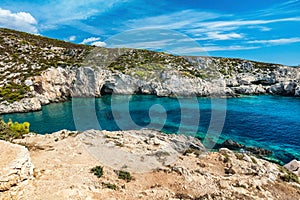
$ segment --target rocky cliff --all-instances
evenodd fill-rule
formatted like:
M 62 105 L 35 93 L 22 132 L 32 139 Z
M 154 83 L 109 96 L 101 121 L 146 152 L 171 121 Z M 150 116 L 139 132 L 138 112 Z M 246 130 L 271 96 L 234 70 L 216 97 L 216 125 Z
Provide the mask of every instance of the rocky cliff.
M 77 45 L 5 29 L 0 29 L 0 72 L 0 113 L 19 112 L 25 112 L 40 109 L 42 105 L 54 102 L 60 102 L 76 96 L 94 96 L 99 97 L 106 94 L 151 94 L 159 96 L 215 96 L 219 97 L 266 94 L 290 96 L 300 96 L 300 68 L 238 59 L 210 57 L 196 57 L 176 56 L 164 53 L 135 49 L 115 49 L 97 48 L 81 45 Z
M 296 200 L 300 199 L 300 186 L 295 174 L 291 174 L 296 166 L 295 161 L 287 166 L 291 172 L 273 163 L 257 158 L 250 154 L 234 152 L 224 148 L 220 149 L 219 152 L 206 152 L 201 143 L 196 138 L 180 135 L 167 135 L 153 130 L 123 131 L 114 132 L 90 130 L 82 133 L 62 131 L 48 135 L 35 135 L 31 134 L 22 139 L 13 140 L 23 146 L 0 142 L 0 149 L 5 149 L 6 160 L 1 157 L 0 172 L 4 172 L 3 167 L 10 166 L 12 172 L 16 171 L 11 163 L 18 163 L 14 152 L 21 149 L 26 152 L 26 158 L 21 159 L 20 169 L 29 169 L 20 174 L 23 178 L 17 180 L 12 184 L 8 184 L 5 177 L 0 176 L 0 199 L 102 199 L 159 199 L 163 200 L 196 199 L 243 199 L 247 200 L 260 199 L 283 199 Z M 91 173 L 91 169 L 97 166 L 102 167 L 102 172 L 97 173 L 98 177 Z M 120 170 L 128 176 L 120 176 Z M 23 164 L 26 159 L 28 161 L 27 166 Z M 11 176 L 20 177 L 13 173 Z

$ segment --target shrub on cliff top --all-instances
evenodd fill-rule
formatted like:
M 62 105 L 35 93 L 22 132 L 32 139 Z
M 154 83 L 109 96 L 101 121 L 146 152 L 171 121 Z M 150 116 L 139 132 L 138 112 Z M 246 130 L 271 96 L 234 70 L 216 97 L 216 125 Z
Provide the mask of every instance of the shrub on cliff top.
M 130 173 L 126 171 L 121 171 L 123 170 L 119 171 L 118 172 L 118 178 L 121 179 L 122 179 L 128 182 L 132 180 L 132 177 Z
M 13 139 L 21 138 L 24 134 L 28 134 L 29 133 L 30 123 L 28 122 L 20 123 L 16 122 L 12 122 L 11 118 L 6 124 L 4 120 L 0 119 L 0 139 L 3 140 L 11 141 Z
M 103 174 L 103 167 L 101 166 L 95 166 L 95 167 L 91 169 L 91 173 L 92 173 L 96 176 L 98 177 L 96 178 L 100 178 Z

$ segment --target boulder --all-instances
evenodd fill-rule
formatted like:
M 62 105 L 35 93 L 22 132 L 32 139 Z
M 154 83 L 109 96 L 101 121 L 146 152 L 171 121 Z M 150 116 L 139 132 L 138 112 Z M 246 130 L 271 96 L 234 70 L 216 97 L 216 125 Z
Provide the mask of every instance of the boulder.
M 259 147 L 245 147 L 245 150 L 257 155 L 262 156 L 267 155 L 271 155 L 273 152 L 269 150 Z
M 243 146 L 245 145 L 240 144 L 237 142 L 230 139 L 226 140 L 220 145 L 223 147 L 233 150 L 237 150 L 245 147 Z
M 25 98 L 20 101 L 16 101 L 16 102 L 10 104 L 6 102 L 1 102 L 0 105 L 0 113 L 6 113 L 23 112 L 36 111 L 41 110 L 41 104 L 38 98 L 36 97 L 32 98 Z
M 289 171 L 294 173 L 295 174 L 299 177 L 300 177 L 300 161 L 294 160 L 292 160 L 292 161 L 288 163 L 285 165 L 284 166 L 285 168 L 289 170 Z
M 34 167 L 32 163 L 31 164 L 31 159 L 29 153 L 29 151 L 25 147 L 20 145 L 14 144 L 0 140 L 0 149 L 1 155 L 6 155 L 4 156 L 0 156 L 0 192 L 6 191 L 11 189 L 11 187 L 16 186 L 22 184 L 23 181 L 34 178 L 33 177 L 33 171 Z

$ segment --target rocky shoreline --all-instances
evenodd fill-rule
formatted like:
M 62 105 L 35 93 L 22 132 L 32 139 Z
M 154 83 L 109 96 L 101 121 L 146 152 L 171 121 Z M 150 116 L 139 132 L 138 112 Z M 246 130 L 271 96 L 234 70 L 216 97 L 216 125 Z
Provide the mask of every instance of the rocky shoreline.
M 192 96 L 215 97 L 236 97 L 240 95 L 259 95 L 264 94 L 300 97 L 300 67 L 290 67 L 277 64 L 265 63 L 241 59 L 197 56 L 177 56 L 160 52 L 156 52 L 140 49 L 116 48 L 99 48 L 83 45 L 79 45 L 7 29 L 0 28 L 0 38 L 2 42 L 0 47 L 5 53 L 0 54 L 0 114 L 19 112 L 27 112 L 40 110 L 42 105 L 65 101 L 73 97 L 100 97 L 106 94 L 149 94 L 159 96 Z
M 300 174 L 295 169 L 299 167 L 299 162 L 294 161 L 287 165 L 285 169 L 277 165 L 245 153 L 239 153 L 223 148 L 216 152 L 207 152 L 198 139 L 181 135 L 166 135 L 156 131 L 146 129 L 137 131 L 118 131 L 114 132 L 91 130 L 82 133 L 63 130 L 49 135 L 41 135 L 29 134 L 22 139 L 14 140 L 14 144 L 0 142 L 0 148 L 6 145 L 5 149 L 17 150 L 20 143 L 28 153 L 27 163 L 19 162 L 13 155 L 19 154 L 7 153 L 7 157 L 1 157 L 1 163 L 24 163 L 22 166 L 31 166 L 22 174 L 23 178 L 20 182 L 17 176 L 11 176 L 10 182 L 0 176 L 0 199 L 74 199 L 101 199 L 105 198 L 126 199 L 233 199 L 284 199 L 288 197 L 295 200 L 300 198 L 300 184 L 293 182 L 286 182 L 291 173 Z M 117 170 L 124 170 L 131 174 L 132 178 L 128 181 L 118 179 Z M 99 179 L 89 171 L 97 165 L 103 167 L 103 174 Z
M 123 95 L 134 94 L 147 94 L 159 96 L 193 96 L 216 97 L 237 97 L 241 95 L 275 95 L 300 97 L 300 80 L 298 76 L 300 68 L 278 67 L 276 72 L 286 70 L 287 75 L 283 77 L 273 71 L 274 76 L 273 79 L 267 76 L 262 79 L 259 79 L 262 75 L 237 74 L 235 78 L 222 78 L 211 80 L 204 80 L 200 78 L 196 78 L 186 77 L 179 74 L 164 72 L 164 80 L 157 81 L 157 80 L 147 81 L 128 75 L 104 69 L 95 69 L 88 67 L 82 67 L 77 69 L 57 67 L 48 69 L 39 76 L 34 77 L 27 80 L 27 84 L 30 88 L 31 98 L 27 98 L 11 103 L 5 101 L 0 103 L 0 114 L 19 112 L 27 112 L 40 110 L 42 105 L 53 103 L 62 102 L 74 97 L 100 97 L 107 94 L 119 94 Z M 267 80 L 271 83 L 267 85 L 260 84 Z

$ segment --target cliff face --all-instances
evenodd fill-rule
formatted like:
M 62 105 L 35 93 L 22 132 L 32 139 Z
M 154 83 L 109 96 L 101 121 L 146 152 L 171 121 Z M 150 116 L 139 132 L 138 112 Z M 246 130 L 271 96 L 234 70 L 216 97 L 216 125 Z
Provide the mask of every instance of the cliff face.
M 40 109 L 42 105 L 54 102 L 60 102 L 75 96 L 94 96 L 99 97 L 105 94 L 153 94 L 159 96 L 234 96 L 243 95 L 272 94 L 288 96 L 300 96 L 300 68 L 236 59 L 209 57 L 189 57 L 175 56 L 163 53 L 144 50 L 126 49 L 116 49 L 94 48 L 81 45 L 76 45 L 4 29 L 0 29 L 1 37 L 0 71 L 2 71 L 0 78 L 0 113 L 23 112 Z

